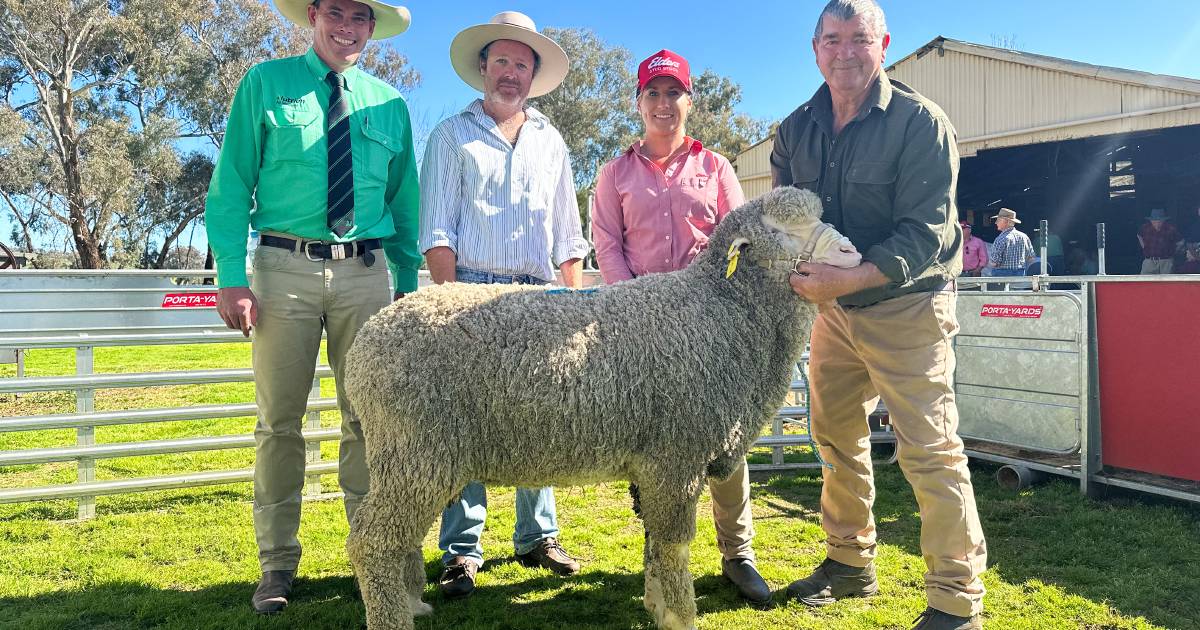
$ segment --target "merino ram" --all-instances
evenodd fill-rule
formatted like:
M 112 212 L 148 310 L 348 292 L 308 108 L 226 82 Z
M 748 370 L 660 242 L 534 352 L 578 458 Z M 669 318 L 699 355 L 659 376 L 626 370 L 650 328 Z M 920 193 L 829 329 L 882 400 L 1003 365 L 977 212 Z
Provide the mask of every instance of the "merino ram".
M 713 233 L 709 247 L 686 269 L 583 291 L 500 285 L 450 284 L 423 289 L 385 308 L 361 329 L 346 359 L 346 392 L 363 423 L 371 488 L 356 515 L 346 548 L 360 584 L 370 629 L 412 629 L 414 616 L 432 610 L 420 598 L 426 583 L 420 544 L 442 509 L 469 482 L 530 487 L 628 480 L 638 485 L 646 534 L 644 604 L 661 628 L 692 628 L 695 616 L 694 591 L 688 567 L 688 546 L 695 534 L 695 508 L 707 475 L 728 478 L 786 397 L 795 364 L 806 343 L 817 308 L 795 295 L 786 280 L 797 257 L 849 267 L 861 259 L 848 240 L 820 222 L 820 199 L 806 190 L 776 189 L 731 212 Z

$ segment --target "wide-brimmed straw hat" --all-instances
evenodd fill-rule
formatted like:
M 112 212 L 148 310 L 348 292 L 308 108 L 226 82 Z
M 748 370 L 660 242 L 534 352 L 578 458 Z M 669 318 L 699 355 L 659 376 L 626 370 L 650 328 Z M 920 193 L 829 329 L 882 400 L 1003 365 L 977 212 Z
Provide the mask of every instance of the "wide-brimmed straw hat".
M 409 10 L 403 6 L 388 4 L 379 0 L 354 0 L 370 7 L 374 13 L 375 27 L 371 39 L 376 40 L 386 39 L 400 34 L 407 30 L 411 22 L 411 16 Z M 312 4 L 312 0 L 274 0 L 275 4 L 281 15 L 297 25 L 306 28 L 311 27 L 308 18 L 307 7 Z
M 514 40 L 528 45 L 539 57 L 540 64 L 533 78 L 528 96 L 532 98 L 544 95 L 556 89 L 566 77 L 569 69 L 569 62 L 566 54 L 556 42 L 537 32 L 535 23 L 525 14 L 514 11 L 505 11 L 494 16 L 489 23 L 469 27 L 458 33 L 452 42 L 450 49 L 451 63 L 460 78 L 470 86 L 482 92 L 484 88 L 484 80 L 479 68 L 479 53 L 486 45 L 498 40 Z
M 1014 223 L 1018 224 L 1022 222 L 1017 218 L 1016 212 L 1010 209 L 1006 208 L 1001 208 L 997 215 L 991 217 L 992 219 L 1005 218 L 1010 220 Z

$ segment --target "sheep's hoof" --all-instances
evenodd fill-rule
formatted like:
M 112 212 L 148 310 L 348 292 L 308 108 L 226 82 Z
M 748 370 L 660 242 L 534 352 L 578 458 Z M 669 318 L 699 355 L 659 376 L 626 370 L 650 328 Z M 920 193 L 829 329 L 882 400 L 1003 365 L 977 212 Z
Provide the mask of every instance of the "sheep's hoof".
M 410 607 L 413 617 L 428 615 L 433 612 L 433 607 L 429 604 L 424 602 L 418 598 L 412 598 L 410 601 Z

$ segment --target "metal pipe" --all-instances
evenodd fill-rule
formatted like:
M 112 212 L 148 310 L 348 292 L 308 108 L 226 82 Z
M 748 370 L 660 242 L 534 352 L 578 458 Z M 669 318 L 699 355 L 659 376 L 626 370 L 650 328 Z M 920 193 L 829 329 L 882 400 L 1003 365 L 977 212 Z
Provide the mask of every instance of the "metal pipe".
M 218 332 L 176 333 L 171 334 L 93 335 L 84 334 L 73 336 L 45 337 L 0 337 L 0 348 L 21 348 L 25 349 L 48 348 L 73 348 L 84 344 L 94 347 L 212 343 L 223 343 L 249 341 L 238 331 L 222 331 Z
M 997 484 L 1010 491 L 1018 491 L 1026 489 L 1046 479 L 1048 474 L 1040 470 L 1035 470 L 1022 465 L 1010 465 L 1001 466 L 996 473 Z
M 84 387 L 95 389 L 224 383 L 254 381 L 253 369 L 217 369 L 213 370 L 185 371 L 150 373 L 95 374 L 84 376 L 52 377 L 35 377 L 20 379 L 0 379 L 0 394 L 69 390 Z M 329 378 L 333 376 L 331 368 L 322 365 L 317 371 L 316 376 L 320 378 Z
M 81 426 L 111 426 L 118 425 L 244 417 L 256 415 L 258 408 L 255 403 L 195 406 L 179 408 L 125 410 L 79 414 L 62 414 L 0 418 L 0 433 L 22 431 L 64 429 L 75 429 Z M 307 410 L 311 412 L 337 410 L 337 398 L 309 399 Z
M 1048 274 L 1048 238 L 1049 234 L 1048 227 L 1048 220 L 1042 219 L 1040 222 L 1040 275 L 1044 276 Z
M 1097 273 L 1102 276 L 1106 274 L 1106 264 L 1105 243 L 1106 239 L 1105 228 L 1105 223 L 1101 222 L 1096 225 L 1097 255 Z
M 0 451 L 0 466 L 10 466 L 72 461 L 83 459 L 94 460 L 188 452 L 248 448 L 255 446 L 255 435 L 246 434 L 138 442 L 9 451 Z M 338 439 L 341 434 L 340 427 L 307 431 L 303 433 L 304 442 L 311 444 Z
M 253 481 L 253 469 L 214 471 L 181 475 L 130 479 L 26 488 L 0 489 L 0 504 L 7 503 L 56 499 L 70 499 L 85 496 L 96 496 L 242 482 Z M 338 461 L 323 461 L 319 464 L 306 466 L 306 474 L 328 474 L 337 472 Z

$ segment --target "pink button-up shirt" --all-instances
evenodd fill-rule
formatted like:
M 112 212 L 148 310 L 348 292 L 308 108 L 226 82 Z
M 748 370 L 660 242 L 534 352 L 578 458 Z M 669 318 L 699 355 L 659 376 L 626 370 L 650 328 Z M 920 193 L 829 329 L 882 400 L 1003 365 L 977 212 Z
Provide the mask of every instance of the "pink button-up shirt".
M 963 266 L 964 272 L 975 272 L 980 270 L 988 264 L 988 257 L 987 244 L 976 236 L 973 235 L 965 241 L 963 249 Z
M 605 283 L 612 283 L 655 272 L 667 272 L 684 268 L 707 246 L 709 235 L 730 210 L 744 204 L 744 196 L 731 164 L 725 157 L 703 147 L 699 141 L 687 138 L 691 149 L 677 157 L 663 170 L 640 153 L 640 140 L 622 155 L 604 165 L 598 176 L 592 216 L 592 233 L 598 264 Z

